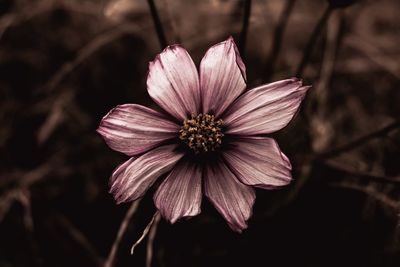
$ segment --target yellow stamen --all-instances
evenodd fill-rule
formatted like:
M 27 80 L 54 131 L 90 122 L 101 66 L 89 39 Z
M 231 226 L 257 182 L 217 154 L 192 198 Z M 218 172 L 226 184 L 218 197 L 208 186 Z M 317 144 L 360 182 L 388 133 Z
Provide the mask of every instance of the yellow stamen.
M 211 151 L 215 151 L 222 143 L 222 138 L 224 135 L 222 132 L 222 126 L 223 122 L 222 119 L 216 120 L 215 119 L 214 115 L 204 114 L 197 114 L 199 115 L 192 114 L 190 119 L 185 119 L 181 128 L 179 137 L 189 148 L 193 150 L 196 154 Z

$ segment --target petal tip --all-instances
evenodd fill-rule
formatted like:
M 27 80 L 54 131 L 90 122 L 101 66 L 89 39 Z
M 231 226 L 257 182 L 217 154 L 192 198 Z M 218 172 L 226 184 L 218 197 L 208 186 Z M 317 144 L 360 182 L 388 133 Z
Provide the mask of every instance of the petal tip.
M 166 47 L 159 53 L 155 57 L 153 61 L 149 62 L 146 81 L 147 91 L 152 99 L 169 114 L 180 120 L 185 119 L 187 113 L 198 112 L 200 101 L 200 94 L 197 68 L 194 63 L 187 50 L 181 44 L 174 44 Z
M 230 226 L 231 229 L 235 232 L 239 234 L 242 234 L 243 232 L 243 230 L 242 229 Z
M 103 135 L 104 131 L 103 133 L 101 122 L 99 126 L 95 131 L 95 132 L 103 137 Z
M 225 41 L 225 43 L 229 43 L 231 45 L 235 45 L 236 47 L 236 43 L 232 35 L 230 35 Z
M 312 88 L 312 85 L 307 85 L 309 86 L 305 86 L 301 87 L 303 88 L 303 90 L 307 91 Z
M 301 84 L 303 80 L 300 78 L 296 77 L 292 77 L 288 79 L 291 80 L 293 82 L 301 82 Z
M 125 202 L 122 198 L 118 197 L 114 194 L 112 194 L 117 205 L 119 205 Z
M 242 234 L 244 229 L 245 231 L 248 227 L 247 223 L 245 223 L 241 225 L 228 223 L 229 227 L 235 232 L 239 234 Z
M 167 53 L 173 52 L 172 53 L 176 54 L 175 55 L 180 52 L 183 52 L 188 53 L 186 49 L 180 44 L 171 44 L 173 45 L 169 45 L 163 49 L 160 53 L 157 54 L 155 58 L 152 62 L 154 62 L 158 60 L 160 60 L 161 56 Z

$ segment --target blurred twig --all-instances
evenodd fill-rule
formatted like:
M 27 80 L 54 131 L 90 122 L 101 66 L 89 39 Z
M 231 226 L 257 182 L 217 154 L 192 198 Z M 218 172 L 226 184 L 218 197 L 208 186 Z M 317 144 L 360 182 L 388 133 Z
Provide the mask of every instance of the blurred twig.
M 369 185 L 365 186 L 354 182 L 343 181 L 343 182 L 338 183 L 334 183 L 331 185 L 335 186 L 352 189 L 355 190 L 362 192 L 373 198 L 390 207 L 396 210 L 400 209 L 400 202 L 394 200 L 387 196 L 387 194 L 381 192 L 376 189 L 373 185 Z
M 99 35 L 78 51 L 76 57 L 70 61 L 63 64 L 59 70 L 53 75 L 47 83 L 44 88 L 50 91 L 57 87 L 60 82 L 62 82 L 65 77 L 78 66 L 87 58 L 104 46 L 126 34 L 133 33 L 138 31 L 138 26 L 131 24 L 124 24 L 114 29 L 106 32 Z
M 24 209 L 23 218 L 24 225 L 28 235 L 28 240 L 30 244 L 31 251 L 34 255 L 33 259 L 34 263 L 31 265 L 36 266 L 42 266 L 43 261 L 42 257 L 39 252 L 39 248 L 34 235 L 34 222 L 32 212 L 31 194 L 29 190 L 30 189 L 25 188 L 20 190 L 19 191 L 19 195 L 17 198 L 19 202 L 20 202 Z
M 296 0 L 287 0 L 284 8 L 280 16 L 276 27 L 274 31 L 273 43 L 271 51 L 266 62 L 263 81 L 266 82 L 269 80 L 272 75 L 277 60 L 280 52 L 282 40 L 289 17 L 293 9 Z
M 27 22 L 33 18 L 52 11 L 58 8 L 63 8 L 72 11 L 81 13 L 98 15 L 98 14 L 101 9 L 97 8 L 99 6 L 89 1 L 81 2 L 83 1 L 59 0 L 41 0 L 43 1 L 38 1 L 34 4 L 28 6 L 24 6 L 23 10 L 18 10 L 12 13 L 6 15 L 0 18 L 0 39 L 1 39 L 6 30 L 11 27 L 18 26 L 19 24 Z
M 31 204 L 31 198 L 30 191 L 25 189 L 26 190 L 20 190 L 18 198 L 19 202 L 21 203 L 24 208 L 24 214 L 23 219 L 25 227 L 30 233 L 32 233 L 34 229 L 33 230 L 34 226 L 32 213 Z
M 375 45 L 368 42 L 360 37 L 355 33 L 351 33 L 353 34 L 348 34 L 345 40 L 347 44 L 357 49 L 362 52 L 373 62 L 381 67 L 394 76 L 398 79 L 400 79 L 400 64 L 398 59 L 389 56 L 382 53 L 381 49 Z
M 11 175 L 12 179 L 7 179 L 3 178 L 1 179 L 0 188 L 16 182 L 16 184 L 15 188 L 24 187 L 28 187 L 35 182 L 40 180 L 42 179 L 50 173 L 53 169 L 53 164 L 49 162 L 46 162 L 32 170 L 24 173 L 18 173 L 14 175 Z
M 239 51 L 243 58 L 244 56 L 245 58 L 245 50 L 247 35 L 249 25 L 249 21 L 251 14 L 251 0 L 244 0 L 244 11 L 242 27 L 240 38 L 239 47 Z
M 15 26 L 43 13 L 47 12 L 52 9 L 53 4 L 52 1 L 39 1 L 39 2 L 24 8 L 23 10 L 17 11 L 7 14 L 0 19 L 0 39 L 8 28 Z
M 392 184 L 396 185 L 400 185 L 400 177 L 388 177 L 388 176 L 372 174 L 370 173 L 352 169 L 343 165 L 338 162 L 334 161 L 325 161 L 327 162 L 322 162 L 322 165 L 326 167 L 335 171 L 338 171 L 349 175 L 353 177 L 358 177 L 366 180 L 367 181 L 382 183 Z
M 162 49 L 164 49 L 167 45 L 167 41 L 164 32 L 163 27 L 160 20 L 157 9 L 155 5 L 154 0 L 147 0 L 148 3 L 153 21 L 159 41 L 161 48 Z
M 14 201 L 18 196 L 20 194 L 20 190 L 11 190 L 1 196 L 0 197 L 0 224 L 8 212 L 11 206 L 14 202 Z
M 137 209 L 139 204 L 139 200 L 133 203 L 130 207 L 126 213 L 124 218 L 120 226 L 115 240 L 104 265 L 104 267 L 110 267 L 114 266 L 115 258 L 117 252 L 123 236 L 125 233 L 128 227 L 130 221 Z
M 70 103 L 74 96 L 74 90 L 67 90 L 67 91 L 60 93 L 54 101 L 49 112 L 45 121 L 40 128 L 37 135 L 37 140 L 39 144 L 43 144 L 51 135 L 59 124 L 61 123 L 65 116 L 64 111 L 65 107 Z
M 170 26 L 172 30 L 172 34 L 174 42 L 180 44 L 182 41 L 180 36 L 179 21 L 177 21 L 177 17 L 174 9 L 170 4 L 168 4 L 167 0 L 164 0 L 164 4 L 166 11 L 166 15 L 167 21 L 169 21 Z
M 327 37 L 329 44 L 325 47 L 324 56 L 321 63 L 322 67 L 321 75 L 317 85 L 313 90 L 312 100 L 315 101 L 318 108 L 316 113 L 313 109 L 310 118 L 310 126 L 313 144 L 317 141 L 326 144 L 325 136 L 322 133 L 323 142 L 321 142 L 321 136 L 314 133 L 319 133 L 320 127 L 323 127 L 327 124 L 325 114 L 326 109 L 325 107 L 327 100 L 327 86 L 333 71 L 334 61 L 335 61 L 336 47 L 340 22 L 339 18 L 333 17 L 331 22 L 328 26 Z M 309 181 L 312 168 L 311 164 L 304 164 L 299 171 L 301 179 L 297 179 L 295 184 L 291 187 L 290 191 L 282 202 L 285 205 L 293 200 L 299 193 L 305 184 Z M 288 5 L 290 4 L 290 0 L 289 0 Z
M 298 77 L 302 76 L 304 69 L 306 66 L 313 51 L 314 46 L 320 34 L 325 26 L 327 21 L 333 10 L 331 6 L 327 6 L 323 14 L 314 28 L 310 37 L 304 50 L 303 56 L 297 68 L 295 76 Z
M 307 111 L 309 120 L 312 139 L 312 146 L 313 150 L 318 152 L 326 150 L 330 143 L 333 136 L 332 121 L 327 119 L 328 114 L 329 92 L 329 86 L 331 78 L 333 74 L 336 60 L 336 55 L 338 47 L 338 42 L 341 23 L 341 12 L 339 11 L 333 14 L 327 23 L 328 24 L 326 34 L 326 42 L 321 65 L 320 77 L 313 88 L 310 100 L 315 103 L 306 106 L 310 108 Z
M 89 241 L 80 230 L 76 228 L 65 216 L 61 215 L 60 215 L 56 217 L 56 221 L 66 230 L 67 230 L 71 238 L 85 250 L 92 260 L 98 266 L 103 266 L 104 259 L 98 255 L 97 251 L 95 249 Z
M 378 138 L 384 136 L 400 127 L 400 120 L 397 120 L 386 126 L 381 129 L 374 131 L 368 134 L 350 142 L 347 144 L 338 147 L 329 151 L 317 155 L 316 160 L 323 160 L 329 158 L 331 158 L 356 148 L 371 140 L 372 139 Z
M 33 184 L 42 180 L 51 174 L 55 170 L 60 170 L 60 167 L 58 163 L 62 155 L 62 151 L 52 156 L 50 160 L 46 162 L 34 169 L 26 172 L 18 172 L 5 177 L 1 177 L 0 182 L 0 189 L 4 189 L 4 193 L 0 194 L 0 223 L 8 211 L 12 203 L 16 200 L 20 200 L 21 194 L 24 194 L 25 190 Z

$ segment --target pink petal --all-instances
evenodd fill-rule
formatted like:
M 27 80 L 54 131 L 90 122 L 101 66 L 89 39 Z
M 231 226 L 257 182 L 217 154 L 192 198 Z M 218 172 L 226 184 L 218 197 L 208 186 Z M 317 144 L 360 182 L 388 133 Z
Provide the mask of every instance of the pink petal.
M 123 164 L 115 170 L 110 181 L 111 185 L 110 194 L 111 192 L 118 203 L 132 201 L 143 196 L 147 190 L 155 181 L 159 177 L 163 174 L 171 170 L 176 163 L 183 155 L 183 154 L 176 151 L 176 145 L 165 145 L 167 146 L 158 147 L 135 159 L 133 158 Z
M 179 130 L 179 126 L 169 120 L 162 114 L 151 109 L 135 104 L 127 104 L 118 106 L 112 110 L 103 118 L 96 132 L 100 133 L 108 145 L 113 149 L 131 156 L 146 152 L 150 149 L 155 147 L 169 139 L 176 137 Z
M 201 202 L 202 198 L 201 191 L 201 171 L 199 167 L 194 164 L 184 160 L 179 163 L 174 168 L 167 178 L 163 182 L 158 189 L 154 197 L 155 204 L 164 218 L 172 223 L 174 223 L 182 217 L 192 217 L 198 215 L 201 211 Z
M 210 200 L 218 211 L 225 219 L 231 228 L 235 231 L 240 232 L 247 227 L 246 221 L 251 217 L 252 209 L 255 199 L 255 193 L 252 188 L 239 182 L 235 176 L 224 163 L 220 162 L 214 166 L 208 166 L 205 168 L 204 183 L 204 188 L 205 194 Z
M 115 169 L 110 179 L 109 183 L 110 187 L 115 186 L 113 187 L 120 186 L 120 183 L 124 180 L 122 179 L 116 179 L 124 175 L 124 173 L 129 166 L 138 158 L 136 157 L 131 157 L 131 158 L 120 165 Z
M 178 45 L 175 45 L 166 47 L 149 65 L 149 71 L 147 79 L 147 88 L 150 95 L 154 101 L 166 111 L 178 119 L 183 121 L 185 119 L 192 113 L 199 113 L 200 109 L 200 94 L 198 74 L 197 70 L 191 58 L 185 49 Z
M 240 56 L 233 38 L 230 37 L 228 40 L 215 45 L 209 49 L 203 58 L 200 65 L 200 81 L 203 104 L 203 113 L 211 113 L 218 117 L 246 88 L 246 77 L 244 64 Z
M 291 165 L 287 157 L 281 152 L 279 147 L 275 140 L 271 138 L 261 137 L 255 137 L 251 138 L 242 138 L 233 142 L 233 148 L 224 152 L 224 158 L 230 168 L 239 180 L 245 184 L 262 188 L 269 189 L 286 185 L 291 182 Z
M 226 133 L 233 134 L 251 135 L 260 134 L 266 134 L 274 132 L 281 129 L 286 126 L 296 113 L 304 96 L 310 87 L 308 86 L 302 86 L 302 81 L 296 78 L 292 78 L 261 86 L 254 89 L 250 90 L 237 99 L 229 108 L 223 118 L 224 122 L 227 127 Z

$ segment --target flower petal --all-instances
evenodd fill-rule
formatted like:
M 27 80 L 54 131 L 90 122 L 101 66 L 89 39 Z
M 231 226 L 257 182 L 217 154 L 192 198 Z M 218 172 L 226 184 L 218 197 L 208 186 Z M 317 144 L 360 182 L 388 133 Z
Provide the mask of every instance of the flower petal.
M 226 133 L 233 134 L 251 135 L 272 133 L 285 127 L 294 116 L 299 108 L 301 102 L 310 86 L 302 86 L 302 80 L 293 78 L 264 85 L 250 90 L 241 96 L 231 105 L 222 119 L 227 127 Z
M 110 111 L 107 115 L 103 117 L 97 132 L 101 134 L 108 146 L 115 150 L 131 156 L 146 152 L 150 149 L 155 147 L 169 139 L 176 137 L 180 127 L 176 124 L 170 121 L 162 114 L 146 107 L 134 104 L 126 104 L 118 106 Z
M 130 159 L 121 164 L 114 170 L 109 182 L 109 184 L 110 188 L 120 186 L 120 183 L 125 180 L 120 178 L 118 178 L 124 176 L 124 174 L 127 168 L 129 168 L 132 163 L 138 158 L 136 157 L 131 157 Z
M 135 200 L 143 196 L 147 190 L 155 181 L 158 178 L 163 174 L 171 170 L 176 163 L 183 155 L 182 153 L 176 151 L 176 145 L 165 145 L 167 146 L 158 147 L 135 159 L 131 159 L 127 162 L 123 164 L 115 170 L 111 179 L 111 187 L 110 191 L 118 203 Z
M 246 89 L 246 80 L 245 67 L 232 36 L 230 38 L 223 42 L 217 44 L 210 48 L 202 59 L 200 66 L 200 82 L 204 113 L 212 113 L 217 117 Z
M 174 223 L 182 217 L 192 217 L 198 215 L 201 211 L 201 202 L 202 198 L 201 191 L 201 169 L 193 163 L 184 160 L 177 164 L 169 175 L 160 186 L 154 196 L 154 201 L 156 206 L 164 218 L 172 223 Z
M 183 121 L 185 119 L 192 113 L 199 113 L 200 109 L 200 94 L 198 73 L 193 61 L 186 50 L 182 47 L 178 45 L 175 45 L 166 47 L 149 65 L 149 71 L 147 79 L 147 87 L 149 94 L 156 103 L 169 113 L 178 119 Z
M 271 138 L 257 137 L 252 138 L 241 138 L 232 142 L 232 149 L 225 151 L 223 155 L 230 169 L 236 176 L 239 180 L 245 184 L 266 189 L 270 189 L 286 185 L 291 182 L 291 165 L 288 159 L 281 151 L 275 140 Z
M 231 228 L 235 231 L 240 232 L 247 227 L 246 221 L 251 217 L 252 209 L 255 199 L 255 192 L 251 187 L 239 182 L 235 176 L 222 161 L 213 166 L 208 166 L 205 168 L 204 183 L 204 188 L 205 194 L 210 200 L 218 211 L 225 219 Z

